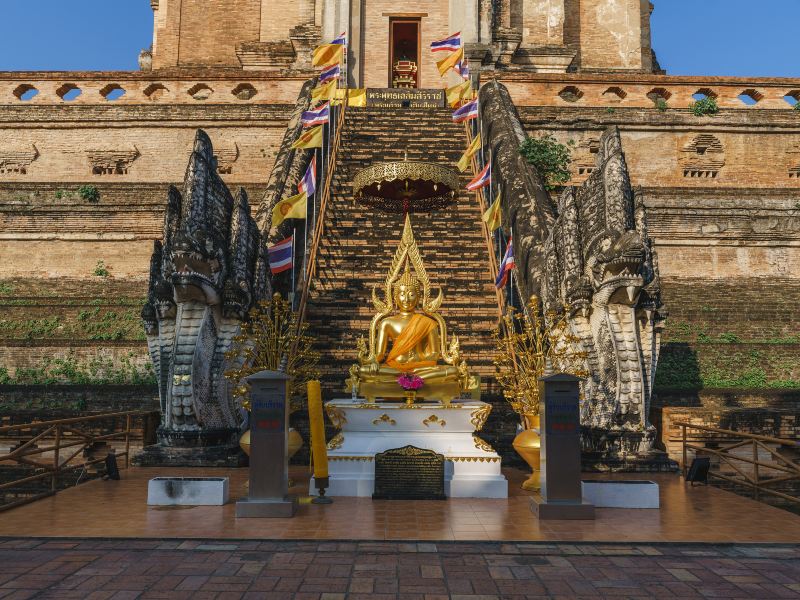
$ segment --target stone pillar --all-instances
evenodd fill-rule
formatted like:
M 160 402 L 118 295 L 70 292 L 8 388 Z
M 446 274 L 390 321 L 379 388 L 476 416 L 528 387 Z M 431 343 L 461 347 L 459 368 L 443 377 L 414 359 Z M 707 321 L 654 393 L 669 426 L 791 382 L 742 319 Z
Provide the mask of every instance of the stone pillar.
M 363 59 L 364 53 L 364 22 L 365 0 L 350 0 L 350 7 L 348 37 L 349 50 L 348 55 L 349 83 L 350 87 L 362 87 L 364 79 L 364 63 Z
M 518 31 L 513 29 L 511 25 L 511 0 L 500 0 L 495 17 L 495 26 L 493 40 L 494 54 L 497 65 L 501 67 L 509 66 L 513 56 L 520 44 L 522 39 L 522 34 Z
M 521 45 L 514 58 L 515 64 L 532 65 L 537 72 L 556 73 L 564 73 L 573 61 L 576 51 L 565 46 L 565 21 L 566 13 L 565 0 L 524 0 L 522 7 L 522 19 L 521 26 L 522 40 Z
M 293 66 L 297 69 L 309 69 L 312 67 L 311 62 L 311 54 L 315 46 L 319 44 L 321 40 L 321 27 L 315 24 L 315 0 L 299 0 L 300 24 L 290 30 L 290 39 L 296 55 L 295 62 Z

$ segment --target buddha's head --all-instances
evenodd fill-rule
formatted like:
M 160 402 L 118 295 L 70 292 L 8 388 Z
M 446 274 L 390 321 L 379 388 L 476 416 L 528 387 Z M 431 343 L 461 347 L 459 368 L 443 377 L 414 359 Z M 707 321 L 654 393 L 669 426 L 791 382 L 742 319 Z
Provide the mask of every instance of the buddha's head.
M 420 293 L 420 284 L 419 280 L 410 270 L 407 263 L 403 274 L 395 283 L 393 287 L 395 304 L 401 311 L 410 312 L 414 310 L 418 304 Z

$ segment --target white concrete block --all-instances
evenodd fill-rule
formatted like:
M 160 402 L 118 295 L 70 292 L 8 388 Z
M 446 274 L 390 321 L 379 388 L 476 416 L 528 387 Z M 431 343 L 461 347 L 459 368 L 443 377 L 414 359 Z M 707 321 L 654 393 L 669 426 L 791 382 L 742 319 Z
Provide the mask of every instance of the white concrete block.
M 229 478 L 225 477 L 157 477 L 150 480 L 148 486 L 148 505 L 223 505 L 229 501 Z
M 584 501 L 592 504 L 598 508 L 660 509 L 659 492 L 659 487 L 656 482 L 645 480 L 582 480 L 582 492 Z

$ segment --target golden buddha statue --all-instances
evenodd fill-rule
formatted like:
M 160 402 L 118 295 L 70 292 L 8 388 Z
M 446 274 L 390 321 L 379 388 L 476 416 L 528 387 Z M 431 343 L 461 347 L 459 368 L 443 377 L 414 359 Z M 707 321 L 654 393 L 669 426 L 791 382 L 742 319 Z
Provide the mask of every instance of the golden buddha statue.
M 430 298 L 430 284 L 415 242 L 407 214 L 402 238 L 384 284 L 384 300 L 379 299 L 374 289 L 372 300 L 377 312 L 371 322 L 368 342 L 362 337 L 359 341 L 358 363 L 351 368 L 346 390 L 358 392 L 370 402 L 380 399 L 403 398 L 408 395 L 397 379 L 404 373 L 418 377 L 424 382 L 416 394 L 417 399 L 438 400 L 446 405 L 466 391 L 478 389 L 478 378 L 469 374 L 466 363 L 461 357 L 457 336 L 451 336 L 448 342 L 445 322 L 438 311 L 443 299 L 441 291 L 436 299 Z

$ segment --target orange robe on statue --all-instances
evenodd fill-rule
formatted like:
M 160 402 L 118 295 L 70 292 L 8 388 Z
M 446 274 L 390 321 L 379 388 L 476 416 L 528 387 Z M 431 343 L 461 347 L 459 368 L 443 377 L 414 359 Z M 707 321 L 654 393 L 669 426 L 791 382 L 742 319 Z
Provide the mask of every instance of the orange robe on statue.
M 404 372 L 409 372 L 419 368 L 436 366 L 435 360 L 397 362 L 397 358 L 414 350 L 419 343 L 428 337 L 433 329 L 437 327 L 437 323 L 428 317 L 419 313 L 415 313 L 399 336 L 393 340 L 392 348 L 384 363 L 388 366 Z

